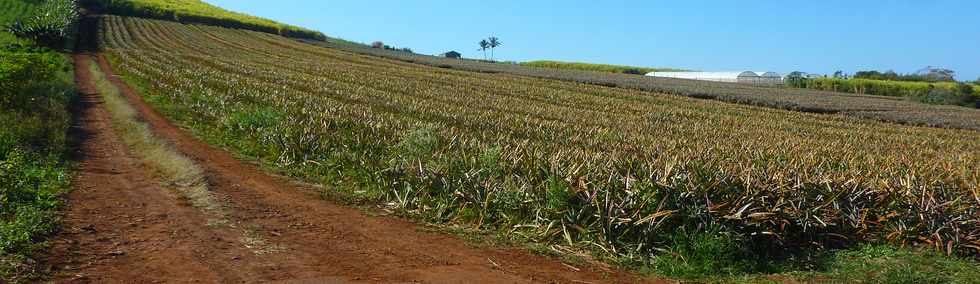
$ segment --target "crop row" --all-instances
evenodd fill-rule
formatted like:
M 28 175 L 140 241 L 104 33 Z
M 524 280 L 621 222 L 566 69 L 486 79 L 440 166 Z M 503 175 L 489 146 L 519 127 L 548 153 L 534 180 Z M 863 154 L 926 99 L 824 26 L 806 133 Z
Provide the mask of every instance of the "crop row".
M 102 22 L 102 41 L 122 74 L 145 85 L 147 97 L 171 117 L 210 141 L 259 159 L 290 174 L 327 184 L 356 198 L 372 200 L 440 222 L 455 221 L 508 231 L 538 240 L 585 244 L 617 256 L 651 253 L 671 244 L 671 234 L 682 228 L 718 228 L 744 237 L 747 243 L 777 252 L 784 246 L 836 246 L 867 242 L 931 245 L 948 252 L 980 253 L 980 134 L 974 131 L 903 126 L 837 115 L 821 115 L 732 104 L 642 91 L 500 74 L 485 74 L 430 67 L 318 47 L 264 33 L 110 16 Z

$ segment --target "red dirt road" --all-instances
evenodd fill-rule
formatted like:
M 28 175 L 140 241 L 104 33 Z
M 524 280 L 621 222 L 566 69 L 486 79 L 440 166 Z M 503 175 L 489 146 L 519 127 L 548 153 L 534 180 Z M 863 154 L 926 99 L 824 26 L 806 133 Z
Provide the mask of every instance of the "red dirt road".
M 109 117 L 93 87 L 88 67 L 90 55 L 75 55 L 76 80 L 85 94 L 77 112 L 79 119 L 74 131 L 82 141 L 79 147 L 80 171 L 65 213 L 64 232 L 56 238 L 48 261 L 58 273 L 55 280 L 61 282 L 204 282 L 245 283 L 282 281 L 288 283 L 383 283 L 402 282 L 447 283 L 622 283 L 655 282 L 623 271 L 599 266 L 573 267 L 554 259 L 531 254 L 524 249 L 476 247 L 454 237 L 420 230 L 422 226 L 398 218 L 366 216 L 364 212 L 325 201 L 311 188 L 284 178 L 265 174 L 253 166 L 234 159 L 229 153 L 202 143 L 173 124 L 142 101 L 134 91 L 112 74 L 111 67 L 102 55 L 95 56 L 101 68 L 134 106 L 157 135 L 172 143 L 181 153 L 191 158 L 205 170 L 210 191 L 227 208 L 229 225 L 207 225 L 215 217 L 193 207 L 171 190 L 162 186 L 117 137 L 109 122 Z

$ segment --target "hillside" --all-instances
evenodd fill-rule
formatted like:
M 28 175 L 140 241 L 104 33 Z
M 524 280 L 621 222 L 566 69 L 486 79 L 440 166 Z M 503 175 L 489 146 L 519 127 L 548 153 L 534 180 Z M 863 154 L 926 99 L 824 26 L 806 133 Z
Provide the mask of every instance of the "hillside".
M 652 72 L 685 71 L 690 71 L 685 69 L 665 68 L 660 68 L 642 67 L 602 64 L 571 62 L 554 61 L 544 60 L 540 60 L 536 61 L 522 62 L 519 64 L 523 66 L 547 68 L 563 69 L 614 73 L 621 73 L 642 75 Z
M 962 196 L 976 196 L 979 137 L 975 131 L 904 126 L 848 117 L 777 110 L 633 90 L 500 74 L 484 74 L 429 67 L 311 46 L 269 34 L 212 27 L 194 27 L 168 22 L 112 16 L 105 18 L 103 43 L 122 76 L 143 90 L 146 100 L 203 139 L 285 174 L 324 185 L 324 192 L 359 202 L 382 204 L 389 210 L 435 222 L 464 223 L 548 243 L 595 249 L 598 256 L 652 263 L 653 268 L 699 267 L 708 264 L 675 259 L 691 241 L 708 237 L 724 255 L 696 261 L 731 261 L 738 273 L 771 271 L 767 259 L 787 257 L 785 247 L 835 246 L 876 243 L 925 244 L 935 237 L 950 241 L 950 250 L 968 256 L 980 242 L 975 223 L 961 221 L 980 219 L 973 200 Z M 716 233 L 704 234 L 684 228 L 703 228 Z M 673 273 L 723 273 L 719 271 L 682 272 Z M 658 254 L 663 247 L 676 254 Z M 640 256 L 655 253 L 651 260 Z
M 232 28 L 239 28 L 276 34 L 289 37 L 319 40 L 323 40 L 327 38 L 320 32 L 307 29 L 245 14 L 229 11 L 212 5 L 200 0 L 82 0 L 83 4 L 96 10 L 108 12 L 114 14 L 169 20 L 187 23 L 199 23 L 215 25 Z

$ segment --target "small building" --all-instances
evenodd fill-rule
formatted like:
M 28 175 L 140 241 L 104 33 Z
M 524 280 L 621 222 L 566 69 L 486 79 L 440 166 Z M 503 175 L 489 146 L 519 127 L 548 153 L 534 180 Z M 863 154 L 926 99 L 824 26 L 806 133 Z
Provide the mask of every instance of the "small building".
M 461 53 L 454 51 L 451 51 L 444 53 L 442 56 L 446 58 L 461 59 L 462 56 Z
M 764 72 L 740 71 L 738 72 L 653 72 L 646 74 L 646 76 L 666 78 L 671 78 L 695 80 L 719 82 L 741 83 L 752 84 L 780 84 L 783 80 L 780 74 L 773 72 Z

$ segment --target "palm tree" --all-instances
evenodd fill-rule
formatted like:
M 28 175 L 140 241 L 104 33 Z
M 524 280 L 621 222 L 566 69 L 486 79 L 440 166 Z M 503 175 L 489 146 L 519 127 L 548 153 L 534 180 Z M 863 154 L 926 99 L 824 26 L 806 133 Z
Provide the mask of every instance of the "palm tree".
M 502 44 L 496 36 L 491 36 L 488 38 L 489 42 L 489 46 L 491 49 L 491 61 L 495 60 L 494 59 L 494 49 L 497 47 L 502 46 Z
M 486 51 L 490 46 L 490 42 L 489 42 L 485 39 L 479 42 L 480 49 L 479 50 L 483 51 L 484 55 L 484 60 L 486 60 Z

